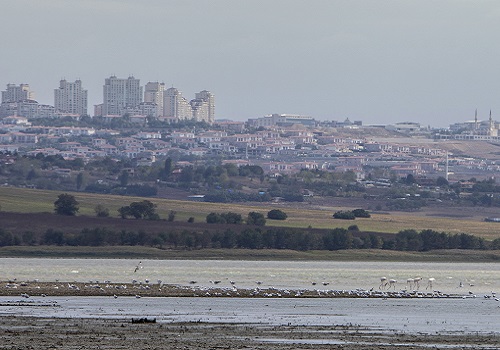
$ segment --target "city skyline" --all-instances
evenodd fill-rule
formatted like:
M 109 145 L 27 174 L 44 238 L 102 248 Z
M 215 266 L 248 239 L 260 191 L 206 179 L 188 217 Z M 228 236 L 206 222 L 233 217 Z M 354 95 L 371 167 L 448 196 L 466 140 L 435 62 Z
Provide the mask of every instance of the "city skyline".
M 59 80 L 81 80 L 88 91 L 89 114 L 95 104 L 102 103 L 102 81 L 104 77 L 133 75 L 145 82 L 164 82 L 166 89 L 174 85 L 190 97 L 205 87 L 217 95 L 217 119 L 245 120 L 275 113 L 307 115 L 320 120 L 361 120 L 367 124 L 388 124 L 403 121 L 413 121 L 443 128 L 456 121 L 473 119 L 477 107 L 480 119 L 487 119 L 487 110 L 500 111 L 500 93 L 497 82 L 500 70 L 496 62 L 500 52 L 494 36 L 500 28 L 500 4 L 494 1 L 412 1 L 400 2 L 378 1 L 265 1 L 239 2 L 220 0 L 212 2 L 151 0 L 144 2 L 83 0 L 70 5 L 60 0 L 35 1 L 27 0 L 23 2 L 4 2 L 0 16 L 0 26 L 5 54 L 0 57 L 0 85 L 29 83 L 36 95 L 35 99 L 43 104 L 53 103 L 52 94 Z M 18 18 L 23 18 L 22 30 L 11 30 L 20 24 Z
M 54 89 L 53 105 L 43 104 L 35 99 L 35 93 L 27 83 L 14 84 L 10 83 L 6 85 L 6 89 L 1 92 L 0 117 L 6 117 L 17 116 L 29 118 L 55 118 L 67 116 L 75 117 L 85 115 L 94 116 L 117 117 L 125 115 L 143 117 L 151 116 L 163 120 L 180 120 L 193 119 L 199 122 L 204 121 L 212 124 L 215 120 L 215 95 L 206 89 L 196 93 L 194 99 L 189 100 L 183 96 L 181 91 L 174 87 L 165 89 L 165 83 L 151 82 L 141 85 L 140 80 L 132 76 L 120 78 L 113 75 L 104 79 L 102 102 L 93 106 L 93 113 L 87 112 L 88 102 L 88 91 L 84 89 L 81 80 L 70 82 L 64 79 L 59 82 L 59 88 Z
M 211 123 L 215 122 L 215 99 L 213 94 L 207 90 L 196 92 L 194 99 L 189 100 L 183 96 L 181 91 L 175 87 L 166 88 L 165 83 L 156 81 L 143 84 L 133 76 L 122 78 L 112 75 L 104 80 L 102 91 L 103 97 L 100 103 L 88 106 L 87 95 L 88 91 L 84 89 L 80 78 L 71 83 L 65 79 L 60 80 L 59 88 L 55 88 L 51 105 L 37 100 L 35 91 L 31 87 L 29 83 L 8 83 L 2 93 L 2 101 L 8 104 L 4 106 L 5 111 L 0 108 L 0 116 L 6 113 L 9 108 L 13 108 L 9 116 L 18 114 L 17 105 L 11 107 L 8 103 L 22 102 L 28 104 L 32 109 L 38 106 L 49 110 L 41 112 L 48 117 L 52 114 L 62 116 L 66 113 L 70 115 L 84 115 L 95 116 L 132 114 L 165 118 L 205 120 Z M 119 90 L 128 90 L 132 81 L 134 93 L 131 101 L 120 101 L 120 106 L 114 106 L 114 110 L 108 110 L 106 101 L 110 98 L 116 99 L 116 91 L 110 95 L 109 89 L 111 84 L 117 86 Z M 485 122 L 491 123 L 493 119 L 491 110 L 483 112 L 484 118 L 478 116 L 478 109 L 476 108 L 473 116 L 459 120 L 454 120 L 446 126 L 427 125 L 433 128 L 440 127 L 453 129 L 458 125 Z M 307 118 L 320 121 L 343 121 L 339 119 L 322 119 L 312 116 L 307 116 L 290 113 L 270 113 L 240 121 L 247 121 L 251 123 L 256 119 L 263 119 L 280 115 L 286 115 Z M 374 123 L 366 125 L 384 125 L 414 123 L 421 123 L 407 120 L 390 123 Z M 36 114 L 34 110 L 24 116 L 31 118 Z M 357 123 L 363 123 L 363 120 L 358 120 Z M 349 122 L 349 116 L 344 119 Z M 231 118 L 216 118 L 222 120 Z

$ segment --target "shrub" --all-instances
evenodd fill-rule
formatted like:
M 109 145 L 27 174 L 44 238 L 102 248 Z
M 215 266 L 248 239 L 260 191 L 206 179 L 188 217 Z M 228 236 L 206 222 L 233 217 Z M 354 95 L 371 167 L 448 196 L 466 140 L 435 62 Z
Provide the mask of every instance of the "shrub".
M 156 204 L 153 203 L 147 200 L 144 200 L 140 202 L 133 202 L 128 206 L 121 207 L 118 211 L 122 218 L 126 218 L 131 215 L 137 219 L 142 219 L 157 220 L 160 218 L 156 212 Z
M 107 208 L 100 204 L 98 204 L 94 209 L 95 212 L 97 217 L 109 217 L 109 211 Z
M 250 212 L 248 215 L 247 220 L 247 224 L 250 225 L 264 226 L 266 222 L 266 220 L 263 214 L 256 212 Z
M 211 212 L 213 213 L 208 214 L 206 218 L 206 222 L 210 224 L 221 224 L 226 223 L 225 219 L 220 216 L 222 215 L 215 213 Z
M 363 209 L 355 209 L 351 212 L 353 213 L 355 217 L 364 218 L 370 218 L 371 216 L 368 211 L 367 211 Z
M 268 219 L 277 220 L 286 220 L 287 218 L 287 214 L 284 212 L 278 209 L 273 209 L 267 213 L 267 217 Z
M 350 220 L 354 220 L 355 218 L 355 216 L 352 211 L 338 211 L 333 214 L 333 218 L 338 219 Z
M 241 214 L 239 214 L 232 212 L 228 212 L 227 213 L 223 213 L 219 214 L 224 218 L 226 223 L 231 224 L 241 224 L 243 221 Z

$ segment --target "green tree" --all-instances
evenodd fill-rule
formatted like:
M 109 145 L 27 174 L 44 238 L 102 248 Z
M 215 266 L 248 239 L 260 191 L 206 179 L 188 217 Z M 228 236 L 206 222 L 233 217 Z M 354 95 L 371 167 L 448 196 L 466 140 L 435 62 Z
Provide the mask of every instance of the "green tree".
M 267 213 L 267 217 L 268 219 L 277 220 L 286 220 L 287 216 L 288 215 L 284 212 L 278 209 L 273 209 Z
M 167 158 L 165 161 L 164 168 L 162 174 L 162 178 L 163 180 L 167 180 L 170 176 L 173 170 L 173 165 L 172 160 L 171 158 Z
M 129 175 L 128 171 L 125 170 L 124 169 L 119 177 L 120 185 L 123 187 L 127 186 L 129 181 Z
M 231 212 L 226 212 L 228 213 L 224 213 L 220 214 L 225 220 L 226 223 L 231 224 L 241 224 L 243 221 L 242 215 L 237 213 Z
M 444 186 L 448 186 L 449 184 L 448 179 L 447 181 L 445 177 L 439 176 L 441 177 L 438 177 L 436 181 L 436 185 L 440 187 Z
M 323 239 L 325 248 L 329 250 L 333 250 L 350 249 L 352 245 L 353 238 L 351 233 L 345 229 L 341 228 L 336 228 L 324 236 Z
M 363 209 L 354 209 L 352 212 L 355 217 L 366 218 L 370 218 L 371 216 L 369 212 Z
M 94 209 L 95 212 L 97 217 L 109 217 L 109 210 L 101 204 L 98 204 Z
M 85 180 L 83 172 L 79 172 L 76 179 L 76 186 L 77 190 L 79 190 L 83 187 Z
M 206 222 L 210 224 L 221 223 L 226 223 L 225 219 L 219 214 L 212 212 L 213 213 L 209 213 L 206 218 Z
M 248 215 L 247 220 L 247 224 L 250 225 L 264 226 L 266 224 L 266 220 L 265 217 L 262 213 L 254 212 L 250 212 Z
M 408 185 L 412 185 L 417 182 L 416 181 L 415 177 L 411 174 L 411 173 L 407 175 L 405 179 L 405 183 Z
M 63 215 L 72 216 L 76 215 L 79 209 L 79 204 L 76 200 L 74 196 L 64 193 L 66 194 L 60 194 L 57 199 L 54 203 L 54 210 L 56 214 Z
M 333 218 L 338 219 L 350 220 L 354 220 L 355 218 L 355 216 L 353 212 L 351 211 L 338 211 L 333 214 Z
M 183 168 L 181 173 L 179 177 L 179 181 L 182 182 L 188 183 L 193 181 L 194 179 L 194 170 L 192 166 L 188 166 Z
M 156 212 L 156 204 L 153 203 L 147 200 L 144 200 L 140 202 L 133 202 L 128 206 L 121 207 L 118 211 L 122 218 L 126 218 L 132 216 L 137 219 L 142 219 L 157 220 L 160 218 Z

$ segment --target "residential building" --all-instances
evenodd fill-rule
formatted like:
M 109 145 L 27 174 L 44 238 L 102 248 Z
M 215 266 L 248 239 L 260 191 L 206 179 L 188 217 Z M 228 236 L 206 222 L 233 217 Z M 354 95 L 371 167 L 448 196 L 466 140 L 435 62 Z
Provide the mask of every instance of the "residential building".
M 87 115 L 87 90 L 82 89 L 82 84 L 81 80 L 77 80 L 74 82 L 69 82 L 65 80 L 61 80 L 59 88 L 54 90 L 54 104 L 55 110 L 62 113 L 66 113 L 76 115 Z
M 290 126 L 296 124 L 312 127 L 316 125 L 316 122 L 314 118 L 308 116 L 304 116 L 287 114 L 271 114 L 273 115 L 268 115 L 261 118 L 249 119 L 248 122 L 249 125 L 255 127 L 259 127 L 282 126 Z
M 201 100 L 205 102 L 206 102 L 208 110 L 208 118 L 206 121 L 211 124 L 214 123 L 215 119 L 215 97 L 210 91 L 204 90 L 197 93 L 195 95 L 195 100 Z
M 190 105 L 186 99 L 182 96 L 182 92 L 177 89 L 173 87 L 166 90 L 164 94 L 164 108 L 163 115 L 167 117 L 174 117 L 178 120 L 192 119 L 192 109 Z
M 7 102 L 17 102 L 25 100 L 34 100 L 34 93 L 30 89 L 29 84 L 21 84 L 18 86 L 14 84 L 7 84 L 7 87 L 5 91 L 2 91 L 2 103 Z
M 143 89 L 140 85 L 140 80 L 131 76 L 126 79 L 117 78 L 116 76 L 112 76 L 109 78 L 105 79 L 105 83 L 103 87 L 103 98 L 102 115 L 123 115 L 125 110 L 128 108 L 136 108 L 142 101 L 142 93 Z
M 155 103 L 149 102 L 141 102 L 139 105 L 133 108 L 125 108 L 122 112 L 122 114 L 137 115 L 150 116 L 157 117 L 157 106 Z
M 17 116 L 21 116 L 29 119 L 40 118 L 53 118 L 55 113 L 54 107 L 49 105 L 40 105 L 37 101 L 33 100 L 21 100 L 23 101 L 11 102 L 5 102 L 0 105 L 0 117 Z
M 190 104 L 192 112 L 192 116 L 195 121 L 199 122 L 204 121 L 208 123 L 209 123 L 209 103 L 201 99 L 194 99 L 190 101 Z
M 408 133 L 413 133 L 421 131 L 421 128 L 420 123 L 414 122 L 399 122 L 394 124 L 388 125 L 385 127 L 387 130 L 400 132 L 410 134 Z
M 155 117 L 162 116 L 163 114 L 164 102 L 164 98 L 165 84 L 157 82 L 149 82 L 145 85 L 144 96 L 144 103 L 151 103 L 156 105 Z

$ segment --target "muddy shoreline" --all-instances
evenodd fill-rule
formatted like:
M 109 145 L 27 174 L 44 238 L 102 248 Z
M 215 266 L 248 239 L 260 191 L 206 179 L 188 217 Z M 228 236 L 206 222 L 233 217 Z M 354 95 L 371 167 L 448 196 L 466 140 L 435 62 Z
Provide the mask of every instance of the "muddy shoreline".
M 0 319 L 0 349 L 183 349 L 274 349 L 278 350 L 299 349 L 334 349 L 355 350 L 368 349 L 391 350 L 438 349 L 442 348 L 453 349 L 498 349 L 500 345 L 499 335 L 482 334 L 462 335 L 458 334 L 436 335 L 421 335 L 387 332 L 350 325 L 312 326 L 308 325 L 298 326 L 271 326 L 263 324 L 243 324 L 233 323 L 229 324 L 194 322 L 148 323 L 140 324 L 132 323 L 130 319 L 98 319 L 37 318 L 29 317 L 5 316 Z
M 127 297 L 134 296 L 138 298 L 145 297 L 225 297 L 248 298 L 254 297 L 259 298 L 458 298 L 467 297 L 466 295 L 452 294 L 445 294 L 438 291 L 405 291 L 372 289 L 368 290 L 336 290 L 321 286 L 316 289 L 280 289 L 268 287 L 258 287 L 250 289 L 244 288 L 239 288 L 235 285 L 231 287 L 208 287 L 198 286 L 194 283 L 190 286 L 185 286 L 156 283 L 145 284 L 141 283 L 126 283 L 96 282 L 92 283 L 72 282 L 45 282 L 29 281 L 25 282 L 9 281 L 0 281 L 0 296 L 10 296 L 28 299 L 32 296 L 92 296 Z
M 99 317 L 93 314 L 89 317 L 48 317 L 49 310 L 63 307 L 50 296 L 85 297 L 101 296 L 110 298 L 133 297 L 202 297 L 281 298 L 345 298 L 382 297 L 377 290 L 373 296 L 356 295 L 356 291 L 333 291 L 321 294 L 316 291 L 290 291 L 286 295 L 283 290 L 269 289 L 242 289 L 190 286 L 179 286 L 159 284 L 114 284 L 109 282 L 97 283 L 42 282 L 32 281 L 23 282 L 3 280 L 0 284 L 0 295 L 10 297 L 0 305 L 0 349 L 168 349 L 261 349 L 280 350 L 303 349 L 336 349 L 353 350 L 376 349 L 382 350 L 471 349 L 491 350 L 500 348 L 500 332 L 467 332 L 437 333 L 403 332 L 380 327 L 362 326 L 351 323 L 321 325 L 303 324 L 270 324 L 263 320 L 248 322 L 239 317 L 229 322 L 195 321 L 189 322 L 180 320 L 174 315 L 168 319 L 164 317 L 157 319 L 150 315 L 145 317 L 145 322 L 138 322 L 137 316 Z M 397 292 L 385 292 L 387 298 L 398 298 Z M 37 308 L 37 317 L 33 317 L 33 308 Z M 421 297 L 437 297 L 429 295 Z

